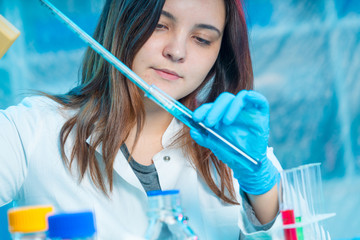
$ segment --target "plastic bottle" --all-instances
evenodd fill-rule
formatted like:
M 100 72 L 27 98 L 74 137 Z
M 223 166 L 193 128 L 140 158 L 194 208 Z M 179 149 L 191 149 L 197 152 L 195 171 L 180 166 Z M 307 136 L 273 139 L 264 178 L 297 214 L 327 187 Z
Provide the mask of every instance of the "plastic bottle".
M 53 211 L 53 206 L 31 206 L 29 207 L 25 207 L 13 208 L 8 211 L 9 230 L 11 234 L 13 240 L 46 240 L 46 232 L 48 228 L 47 220 L 47 216 Z
M 95 239 L 95 235 L 96 231 L 93 212 L 87 211 L 85 212 L 68 213 L 64 213 L 53 215 L 48 217 L 48 222 L 49 226 L 48 233 L 48 238 L 54 240 L 60 240 L 64 239 L 71 240 L 69 239 L 75 240 L 73 239 L 80 240 L 91 240 Z
M 198 240 L 198 238 L 195 234 L 193 230 L 188 226 L 186 217 L 184 217 L 181 206 L 180 201 L 179 190 L 169 190 L 167 191 L 152 191 L 148 192 L 148 201 L 149 211 L 148 209 L 149 224 L 148 228 L 145 234 L 145 239 L 150 240 L 160 239 L 163 240 Z

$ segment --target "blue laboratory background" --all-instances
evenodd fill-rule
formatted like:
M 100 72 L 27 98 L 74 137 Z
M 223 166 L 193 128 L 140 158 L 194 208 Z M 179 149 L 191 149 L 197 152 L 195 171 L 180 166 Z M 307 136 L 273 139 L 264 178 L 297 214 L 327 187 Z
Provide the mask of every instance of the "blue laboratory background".
M 271 127 L 270 146 L 274 147 L 275 153 L 285 169 L 312 162 L 321 162 L 326 212 L 336 212 L 336 217 L 325 221 L 325 228 L 330 232 L 333 239 L 353 239 L 360 238 L 360 180 L 360 18 L 360 0 L 247 0 L 246 4 L 255 77 L 255 88 L 268 98 L 271 108 Z M 41 90 L 61 94 L 77 84 L 78 70 L 86 45 L 57 20 L 36 0 L 0 0 L 0 13 L 21 31 L 21 35 L 0 61 L 0 109 L 17 103 L 28 94 L 30 89 Z M 93 32 L 104 0 L 52 0 L 53 4 L 91 35 Z M 6 210 L 13 205 L 9 204 L 0 208 L 0 239 L 5 240 L 10 239 L 7 229 Z

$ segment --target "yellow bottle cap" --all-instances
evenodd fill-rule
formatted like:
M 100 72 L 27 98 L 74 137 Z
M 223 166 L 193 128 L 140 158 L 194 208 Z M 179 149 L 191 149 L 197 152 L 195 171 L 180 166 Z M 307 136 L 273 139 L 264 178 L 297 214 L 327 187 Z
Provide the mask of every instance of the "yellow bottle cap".
M 52 206 L 31 206 L 29 207 L 23 207 L 10 209 L 8 212 L 9 231 L 12 233 L 18 232 L 19 233 L 24 233 L 39 232 L 46 231 L 48 228 L 47 219 L 47 215 L 54 211 Z

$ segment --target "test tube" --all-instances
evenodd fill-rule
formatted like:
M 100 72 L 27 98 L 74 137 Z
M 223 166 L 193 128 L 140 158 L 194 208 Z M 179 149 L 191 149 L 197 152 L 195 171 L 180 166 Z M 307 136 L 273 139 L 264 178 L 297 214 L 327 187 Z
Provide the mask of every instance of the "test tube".
M 283 217 L 283 225 L 295 224 L 296 228 L 292 229 L 285 228 L 284 233 L 286 240 L 294 240 L 293 235 L 296 229 L 297 240 L 310 239 L 320 239 L 320 227 L 318 222 L 316 219 L 317 215 L 321 213 L 323 200 L 322 197 L 322 185 L 320 167 L 320 163 L 312 163 L 314 164 L 309 164 L 281 172 L 281 188 L 279 191 L 280 211 Z
M 295 208 L 296 202 L 295 181 L 295 177 L 292 171 L 282 171 L 281 174 L 281 182 L 279 191 L 280 197 L 279 195 L 280 203 L 280 211 L 282 218 L 283 224 L 284 226 L 292 224 L 295 224 L 295 212 L 296 206 Z M 298 240 L 297 235 L 296 228 L 285 228 L 284 231 L 284 236 L 285 240 Z

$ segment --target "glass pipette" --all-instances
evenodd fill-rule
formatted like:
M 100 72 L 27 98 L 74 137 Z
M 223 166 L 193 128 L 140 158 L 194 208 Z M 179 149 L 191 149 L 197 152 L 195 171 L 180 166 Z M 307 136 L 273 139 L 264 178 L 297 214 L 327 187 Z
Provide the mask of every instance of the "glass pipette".
M 195 122 L 192 118 L 192 111 L 187 108 L 179 102 L 166 94 L 154 85 L 149 85 L 129 68 L 99 43 L 85 32 L 48 1 L 46 0 L 40 0 L 52 13 L 72 31 L 77 35 L 95 51 L 100 55 L 142 90 L 145 92 L 145 96 L 152 100 L 186 125 L 191 128 L 193 128 L 214 136 L 251 162 L 252 166 L 259 165 L 259 162 L 234 145 L 212 129 L 207 127 L 202 123 Z

